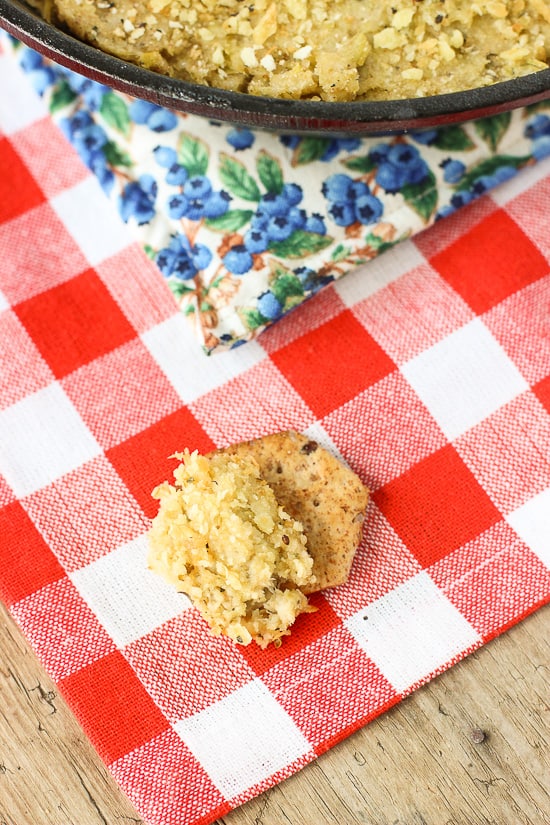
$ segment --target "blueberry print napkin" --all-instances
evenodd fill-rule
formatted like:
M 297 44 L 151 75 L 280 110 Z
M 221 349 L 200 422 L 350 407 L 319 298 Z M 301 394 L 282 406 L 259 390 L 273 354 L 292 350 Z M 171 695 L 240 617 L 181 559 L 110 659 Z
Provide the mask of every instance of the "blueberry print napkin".
M 242 344 L 285 315 L 323 287 L 446 216 L 550 153 L 550 102 L 468 124 L 429 130 L 398 137 L 338 139 L 257 133 L 176 113 L 139 99 L 132 99 L 45 60 L 33 50 L 14 44 L 18 59 L 37 92 L 44 97 L 51 115 L 105 191 L 166 280 L 180 309 L 192 322 L 201 343 L 208 353 Z

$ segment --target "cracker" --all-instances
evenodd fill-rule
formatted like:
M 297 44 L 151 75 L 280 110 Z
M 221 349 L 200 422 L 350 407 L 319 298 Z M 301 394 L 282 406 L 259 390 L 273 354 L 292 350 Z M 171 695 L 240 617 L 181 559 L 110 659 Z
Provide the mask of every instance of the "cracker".
M 361 540 L 364 515 L 368 500 L 369 492 L 358 476 L 318 443 L 295 431 L 286 431 L 229 446 L 223 452 L 244 456 L 252 456 L 258 463 L 261 476 L 273 490 L 277 500 L 288 514 L 302 524 L 307 538 L 307 548 L 313 559 L 313 571 L 315 582 L 301 588 L 304 593 L 312 593 L 342 584 L 348 579 L 356 550 Z

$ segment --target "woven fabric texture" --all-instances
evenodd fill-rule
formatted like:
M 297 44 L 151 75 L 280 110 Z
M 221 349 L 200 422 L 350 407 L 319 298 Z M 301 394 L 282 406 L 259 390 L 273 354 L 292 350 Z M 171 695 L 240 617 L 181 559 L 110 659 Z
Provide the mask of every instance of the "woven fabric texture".
M 129 231 L 9 57 L 0 58 L 0 594 L 107 765 L 149 825 L 203 825 L 278 782 L 547 601 L 550 594 L 550 162 L 546 160 L 335 283 L 243 347 L 207 359 L 159 272 Z M 185 446 L 202 451 L 289 427 L 304 432 L 341 456 L 372 490 L 364 534 L 348 584 L 313 597 L 318 612 L 301 617 L 280 648 L 263 651 L 213 638 L 190 603 L 146 569 L 147 530 L 156 508 L 150 490 L 174 470 L 169 455 Z

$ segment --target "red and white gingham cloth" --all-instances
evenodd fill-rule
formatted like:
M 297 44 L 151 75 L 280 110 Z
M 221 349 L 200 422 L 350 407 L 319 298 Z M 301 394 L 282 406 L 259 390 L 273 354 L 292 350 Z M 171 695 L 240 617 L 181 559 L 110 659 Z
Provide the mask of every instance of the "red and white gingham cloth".
M 292 773 L 429 679 L 549 600 L 550 585 L 550 161 L 526 171 L 514 181 L 334 284 L 252 343 L 210 359 L 203 354 L 157 270 L 131 238 L 93 179 L 47 116 L 25 80 L 2 76 L 8 70 L 0 60 L 0 594 L 118 781 L 149 825 L 196 825 L 209 822 Z M 338 452 L 373 490 L 365 531 L 349 583 L 312 599 L 320 610 L 297 621 L 292 636 L 278 649 L 262 650 L 211 638 L 196 611 L 146 568 L 146 531 L 156 508 L 149 491 L 172 472 L 171 453 L 186 446 L 203 450 L 287 428 L 301 430 Z

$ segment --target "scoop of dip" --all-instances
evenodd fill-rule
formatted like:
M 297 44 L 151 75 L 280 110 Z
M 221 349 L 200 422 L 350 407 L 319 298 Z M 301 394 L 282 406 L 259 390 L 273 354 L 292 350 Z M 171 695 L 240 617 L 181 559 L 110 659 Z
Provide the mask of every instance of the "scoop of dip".
M 150 536 L 149 566 L 190 598 L 210 627 L 214 635 L 225 635 L 244 646 L 255 640 L 263 649 L 272 642 L 279 644 L 299 614 L 314 611 L 301 589 L 314 584 L 313 561 L 307 550 L 307 540 L 300 522 L 290 517 L 277 501 L 271 488 L 260 476 L 259 466 L 253 458 L 217 453 L 206 457 L 188 450 L 174 455 L 180 462 L 174 472 L 174 485 L 166 482 L 155 488 L 152 495 L 160 501 L 159 512 L 153 521 Z

